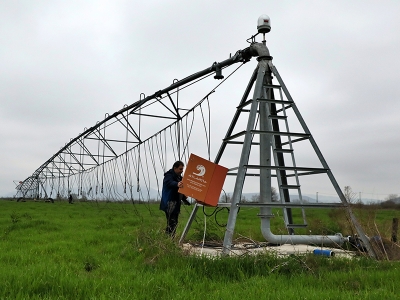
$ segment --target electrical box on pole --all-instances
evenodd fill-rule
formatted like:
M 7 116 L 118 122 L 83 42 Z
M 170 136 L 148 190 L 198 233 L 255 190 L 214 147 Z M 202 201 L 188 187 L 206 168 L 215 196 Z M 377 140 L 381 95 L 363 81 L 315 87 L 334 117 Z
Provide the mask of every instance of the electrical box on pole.
M 179 192 L 187 196 L 195 199 L 197 203 L 208 206 L 217 206 L 228 169 L 224 167 L 209 161 L 191 153 L 182 182 L 184 187 L 179 189 Z

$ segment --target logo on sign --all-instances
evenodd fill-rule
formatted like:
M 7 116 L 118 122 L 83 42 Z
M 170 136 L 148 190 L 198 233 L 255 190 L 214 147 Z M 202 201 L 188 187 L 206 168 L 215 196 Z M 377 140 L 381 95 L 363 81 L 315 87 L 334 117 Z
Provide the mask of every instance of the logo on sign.
M 206 172 L 206 168 L 202 165 L 197 165 L 196 169 L 200 172 L 198 173 L 193 172 L 194 175 L 199 176 L 204 176 L 204 175 Z

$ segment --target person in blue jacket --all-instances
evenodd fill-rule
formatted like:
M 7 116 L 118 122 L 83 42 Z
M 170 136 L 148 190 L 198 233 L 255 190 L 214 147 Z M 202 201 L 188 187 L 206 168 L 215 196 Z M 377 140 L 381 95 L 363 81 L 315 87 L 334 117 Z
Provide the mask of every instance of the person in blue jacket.
M 181 161 L 177 161 L 173 164 L 173 168 L 168 171 L 164 175 L 162 193 L 160 205 L 160 210 L 163 210 L 165 213 L 167 221 L 167 226 L 165 230 L 167 234 L 174 238 L 178 221 L 179 214 L 182 200 L 187 206 L 191 204 L 186 200 L 186 196 L 178 192 L 179 188 L 183 187 L 182 179 L 182 175 L 184 167 L 184 163 Z

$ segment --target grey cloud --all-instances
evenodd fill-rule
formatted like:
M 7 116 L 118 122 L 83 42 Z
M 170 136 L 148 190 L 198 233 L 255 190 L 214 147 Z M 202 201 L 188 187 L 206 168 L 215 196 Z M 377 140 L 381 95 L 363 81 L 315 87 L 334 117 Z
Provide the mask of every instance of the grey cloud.
M 141 92 L 150 94 L 169 85 L 174 78 L 181 78 L 211 65 L 214 61 L 226 59 L 229 54 L 248 45 L 245 40 L 256 32 L 256 22 L 259 15 L 267 13 L 272 19 L 272 30 L 267 36 L 267 42 L 276 65 L 339 182 L 364 192 L 368 191 L 382 194 L 397 193 L 398 163 L 396 150 L 400 146 L 397 134 L 400 89 L 398 81 L 400 37 L 397 32 L 400 21 L 397 15 L 400 5 L 392 1 L 342 1 L 328 2 L 304 1 L 300 2 L 282 1 L 276 3 L 253 0 L 244 5 L 242 1 L 145 1 L 67 1 L 12 1 L 0 3 L 0 68 L 0 85 L 1 159 L 0 196 L 13 190 L 12 180 L 25 178 L 69 140 L 104 117 L 105 112 L 111 113 L 137 100 Z M 211 97 L 212 110 L 218 118 L 213 121 L 213 151 L 216 152 L 255 64 L 254 59 Z M 205 92 L 199 88 L 196 97 Z

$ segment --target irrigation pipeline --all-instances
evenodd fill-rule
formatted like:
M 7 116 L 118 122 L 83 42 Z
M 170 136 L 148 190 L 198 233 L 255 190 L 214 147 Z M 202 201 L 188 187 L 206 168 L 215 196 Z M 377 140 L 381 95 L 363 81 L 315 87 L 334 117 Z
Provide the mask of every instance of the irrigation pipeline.
M 130 105 L 126 105 L 120 110 L 110 115 L 106 114 L 105 118 L 71 140 L 16 187 L 17 192 L 16 197 L 21 198 L 29 197 L 36 198 L 66 198 L 71 194 L 79 198 L 116 201 L 125 200 L 149 202 L 160 197 L 161 182 L 159 180 L 162 176 L 176 160 L 187 160 L 190 153 L 191 138 L 194 130 L 203 128 L 205 141 L 200 145 L 206 145 L 205 154 L 210 160 L 210 143 L 211 119 L 209 98 L 222 83 L 253 56 L 251 49 L 247 48 L 239 51 L 228 59 L 219 63 L 213 62 L 212 66 L 178 81 L 174 81 L 170 86 L 147 97 L 141 94 L 139 100 Z M 180 108 L 178 104 L 178 92 L 210 76 L 215 72 L 220 74 L 222 69 L 239 62 L 243 63 L 221 82 L 212 89 L 191 108 L 187 109 Z M 158 124 L 166 121 L 171 123 L 163 127 L 154 134 L 147 136 L 143 133 L 145 119 L 150 120 L 156 119 Z M 155 128 L 155 122 L 148 121 L 150 129 Z M 200 151 L 198 138 L 196 137 L 196 152 Z M 200 118 L 196 112 L 200 110 Z M 154 115 L 154 111 L 161 112 Z M 176 101 L 172 98 L 176 95 Z

